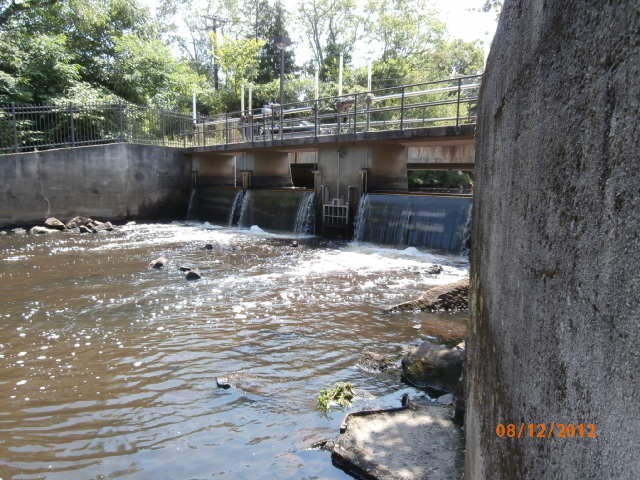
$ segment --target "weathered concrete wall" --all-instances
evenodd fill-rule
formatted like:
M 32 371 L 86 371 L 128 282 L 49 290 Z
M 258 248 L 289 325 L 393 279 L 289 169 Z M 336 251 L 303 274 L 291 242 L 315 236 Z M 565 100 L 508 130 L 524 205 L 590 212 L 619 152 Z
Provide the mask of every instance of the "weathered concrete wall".
M 185 214 L 189 196 L 191 168 L 190 162 L 179 151 L 161 147 L 121 144 L 105 145 L 0 156 L 0 226 L 19 224 L 32 224 L 40 222 L 48 216 L 56 216 L 65 221 L 76 215 L 87 215 L 102 219 L 119 220 L 127 218 L 182 218 Z
M 640 301 L 640 173 L 638 155 L 640 148 L 640 11 L 634 2 L 516 0 L 506 1 L 483 81 L 476 148 L 476 177 L 472 246 L 472 317 L 468 356 L 468 407 L 466 425 L 466 480 L 557 479 L 637 479 L 640 471 L 640 456 L 637 451 L 640 428 Z M 495 436 L 498 423 L 595 424 L 597 437 L 564 439 L 547 439 L 503 439 Z
M 200 185 L 212 185 L 233 186 L 239 181 L 236 169 L 236 162 L 237 160 L 233 154 L 222 154 L 214 152 L 200 152 L 190 155 L 192 167 L 198 174 Z
M 426 143 L 419 146 L 410 147 L 408 153 L 408 163 L 435 164 L 439 165 L 444 164 L 473 164 L 475 160 L 475 142 L 473 138 L 468 139 L 452 139 L 448 141 L 441 140 L 437 142 Z

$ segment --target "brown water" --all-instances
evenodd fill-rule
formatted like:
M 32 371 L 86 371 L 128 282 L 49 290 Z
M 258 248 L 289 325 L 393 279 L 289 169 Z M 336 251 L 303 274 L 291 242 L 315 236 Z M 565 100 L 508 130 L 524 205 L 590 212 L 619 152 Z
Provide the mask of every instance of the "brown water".
M 281 479 L 341 479 L 349 477 L 331 465 L 329 453 L 308 448 L 315 441 L 336 436 L 344 411 L 320 412 L 314 408 L 318 392 L 338 381 L 350 381 L 363 392 L 353 407 L 396 404 L 403 389 L 398 374 L 374 374 L 357 367 L 358 359 L 365 349 L 400 357 L 407 344 L 445 330 L 460 331 L 462 319 L 414 313 L 383 315 L 380 308 L 420 294 L 429 284 L 444 283 L 466 274 L 467 263 L 458 258 L 433 257 L 410 249 L 404 252 L 303 238 L 295 249 L 290 240 L 241 230 L 209 229 L 204 224 L 125 225 L 114 232 L 90 236 L 59 234 L 46 237 L 0 236 L 0 477 L 4 479 L 208 479 L 212 478 Z M 201 281 L 187 282 L 177 265 L 198 266 L 204 276 Z M 146 263 L 163 254 L 172 261 L 165 270 L 149 270 Z M 436 279 L 423 272 L 434 260 L 445 264 L 445 273 Z M 227 375 L 234 387 L 226 390 L 216 388 L 216 376 Z M 213 250 L 204 250 L 205 243 L 213 243 Z

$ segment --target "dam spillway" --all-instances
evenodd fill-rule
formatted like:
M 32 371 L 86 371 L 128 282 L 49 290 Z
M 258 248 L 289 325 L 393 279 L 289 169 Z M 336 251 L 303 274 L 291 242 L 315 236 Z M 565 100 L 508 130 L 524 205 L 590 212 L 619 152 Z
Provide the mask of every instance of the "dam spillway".
M 437 250 L 457 254 L 464 253 L 469 232 L 471 217 L 472 199 L 468 197 L 451 197 L 420 195 L 381 194 L 367 194 L 362 197 L 359 204 L 354 230 L 354 240 L 398 247 L 407 246 Z

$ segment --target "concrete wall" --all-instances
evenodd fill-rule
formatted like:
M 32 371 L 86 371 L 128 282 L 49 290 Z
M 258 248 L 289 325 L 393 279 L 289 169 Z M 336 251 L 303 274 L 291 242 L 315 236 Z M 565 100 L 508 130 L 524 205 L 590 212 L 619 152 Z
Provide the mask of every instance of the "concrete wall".
M 130 218 L 182 218 L 186 211 L 190 188 L 191 164 L 179 151 L 161 147 L 123 144 L 104 145 L 0 156 L 0 226 L 20 224 L 29 225 L 41 222 L 48 216 L 55 216 L 65 221 L 76 215 L 86 215 L 100 219 L 119 220 Z
M 635 2 L 563 1 L 506 1 L 483 80 L 476 148 L 476 181 L 472 244 L 472 316 L 467 365 L 466 480 L 559 479 L 637 479 L 640 474 L 639 440 L 640 436 L 640 303 L 637 296 L 640 289 L 640 129 L 638 125 L 640 101 L 640 14 Z M 595 424 L 597 438 L 498 439 L 496 425 L 514 422 Z
M 203 152 L 201 153 L 195 153 L 190 156 L 192 168 L 198 172 L 199 182 L 202 185 L 209 185 L 232 186 L 240 182 L 239 178 L 235 169 L 235 155 L 221 154 L 214 152 Z
M 473 164 L 475 159 L 475 142 L 473 138 L 468 139 L 452 139 L 449 141 L 445 141 L 426 143 L 419 146 L 410 147 L 408 153 L 408 163 L 417 163 L 430 165 L 435 164 L 439 165 L 444 164 Z

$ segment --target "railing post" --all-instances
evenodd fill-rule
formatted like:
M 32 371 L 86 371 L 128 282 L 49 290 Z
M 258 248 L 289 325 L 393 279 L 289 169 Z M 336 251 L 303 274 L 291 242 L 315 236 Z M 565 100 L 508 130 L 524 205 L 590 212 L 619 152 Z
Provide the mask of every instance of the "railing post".
M 229 145 L 229 131 L 228 116 L 228 112 L 225 112 L 225 144 Z
M 17 131 L 17 121 L 15 103 L 11 103 L 11 108 L 13 137 L 14 151 L 17 153 L 19 150 Z
M 280 140 L 282 141 L 284 138 L 284 106 L 282 103 L 280 106 Z M 281 51 L 284 52 L 284 50 Z
M 460 111 L 461 86 L 461 83 L 462 79 L 458 77 L 457 99 L 456 106 L 456 127 L 460 126 L 459 125 Z
M 72 104 L 68 104 L 68 108 L 70 116 L 70 120 L 71 138 L 71 142 L 72 146 L 75 146 L 75 127 L 73 115 L 73 108 Z
M 317 98 L 315 99 L 314 108 L 314 134 L 316 138 L 318 137 L 319 127 L 319 103 Z
M 401 88 L 401 109 L 400 126 L 400 130 L 403 131 L 404 127 L 404 123 L 405 95 L 405 88 L 403 85 Z
M 356 134 L 357 134 L 357 110 L 358 100 L 358 96 L 357 92 L 354 96 L 354 116 L 353 114 L 354 122 L 353 121 L 354 125 L 353 133 Z
M 124 103 L 121 100 L 118 105 L 119 117 L 119 130 L 120 134 L 119 137 L 121 141 L 124 141 L 125 139 L 124 123 L 125 107 Z

